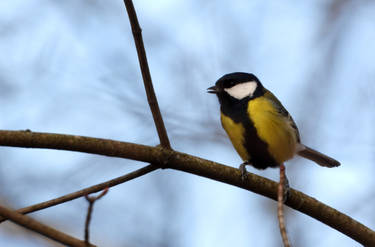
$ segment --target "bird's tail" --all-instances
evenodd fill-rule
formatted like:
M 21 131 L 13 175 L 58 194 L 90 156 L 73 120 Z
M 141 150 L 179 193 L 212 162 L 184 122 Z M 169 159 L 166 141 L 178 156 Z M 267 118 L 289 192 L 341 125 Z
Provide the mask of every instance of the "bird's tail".
M 313 161 L 317 163 L 318 165 L 331 168 L 334 167 L 340 166 L 340 162 L 317 151 L 306 146 L 304 146 L 296 153 L 300 156 Z

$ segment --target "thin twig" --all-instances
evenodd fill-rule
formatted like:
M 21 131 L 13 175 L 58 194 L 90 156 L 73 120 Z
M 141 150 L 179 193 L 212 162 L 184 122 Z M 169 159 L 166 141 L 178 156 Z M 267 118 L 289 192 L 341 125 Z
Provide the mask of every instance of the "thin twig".
M 87 245 L 85 242 L 70 236 L 53 228 L 31 218 L 27 216 L 20 214 L 15 211 L 9 209 L 0 205 L 0 215 L 19 225 L 31 230 L 51 239 L 68 246 L 75 246 L 80 247 L 95 246 L 93 245 Z
M 165 148 L 171 149 L 171 147 L 166 130 L 160 111 L 157 99 L 155 95 L 150 72 L 148 65 L 147 59 L 142 36 L 142 30 L 141 30 L 133 3 L 131 0 L 123 0 L 128 14 L 131 27 L 138 56 L 139 63 L 147 96 L 147 98 L 153 117 L 159 137 L 161 145 Z
M 121 184 L 126 182 L 144 175 L 157 169 L 157 166 L 149 165 L 142 168 L 122 176 L 113 179 L 96 185 L 92 186 L 86 188 L 66 195 L 47 201 L 33 205 L 23 208 L 17 210 L 17 212 L 22 214 L 26 214 L 47 208 L 69 201 L 76 199 L 83 196 L 87 194 L 98 192 L 106 188 L 112 187 L 116 185 Z M 7 219 L 0 217 L 0 223 Z
M 278 198 L 277 208 L 277 212 L 279 224 L 280 232 L 281 234 L 284 247 L 290 247 L 287 234 L 285 225 L 285 221 L 283 209 L 284 199 L 285 176 L 285 168 L 284 164 L 280 164 L 280 180 L 278 186 L 278 193 L 277 200 Z
M 42 148 L 75 151 L 131 159 L 145 162 L 158 164 L 163 163 L 165 167 L 187 172 L 236 186 L 263 195 L 272 199 L 277 200 L 277 188 L 278 184 L 268 179 L 249 173 L 246 182 L 242 181 L 240 171 L 237 169 L 172 150 L 124 142 L 79 136 L 52 134 L 21 131 L 6 131 L 2 130 L 0 133 L 0 146 L 4 146 Z M 375 232 L 348 216 L 340 212 L 297 190 L 289 189 L 288 199 L 284 204 L 308 215 L 328 225 L 366 246 L 375 246 Z
M 85 241 L 88 245 L 89 243 L 89 227 L 90 225 L 93 208 L 94 203 L 101 198 L 108 192 L 109 188 L 107 187 L 98 195 L 97 196 L 93 196 L 85 195 L 85 199 L 87 200 L 89 204 L 87 212 L 87 214 L 85 222 Z

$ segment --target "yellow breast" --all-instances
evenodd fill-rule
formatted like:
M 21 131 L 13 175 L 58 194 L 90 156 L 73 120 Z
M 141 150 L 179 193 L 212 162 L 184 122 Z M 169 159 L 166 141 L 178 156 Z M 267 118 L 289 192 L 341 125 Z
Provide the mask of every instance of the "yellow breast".
M 243 123 L 236 123 L 230 118 L 222 113 L 221 114 L 221 120 L 223 128 L 224 128 L 228 135 L 233 145 L 237 152 L 244 161 L 248 160 L 251 158 L 250 157 L 244 146 L 244 134 L 245 130 L 242 124 Z
M 263 140 L 268 146 L 268 151 L 271 156 L 280 164 L 287 160 L 291 159 L 294 156 L 296 147 L 297 141 L 296 133 L 288 119 L 280 114 L 274 106 L 270 100 L 264 97 L 259 97 L 249 101 L 248 106 L 248 112 L 255 127 L 257 131 L 259 138 Z

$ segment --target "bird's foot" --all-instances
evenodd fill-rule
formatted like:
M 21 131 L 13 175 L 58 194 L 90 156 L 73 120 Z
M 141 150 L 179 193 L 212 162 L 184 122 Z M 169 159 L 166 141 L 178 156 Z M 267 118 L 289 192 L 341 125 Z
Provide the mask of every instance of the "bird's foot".
M 283 203 L 285 203 L 287 201 L 290 191 L 289 181 L 288 180 L 286 176 L 285 176 L 283 193 Z
M 284 181 L 283 182 L 283 202 L 284 204 L 287 200 L 289 195 L 290 188 L 288 179 L 286 175 L 285 168 L 284 164 L 280 165 L 280 180 Z
M 246 169 L 246 166 L 251 164 L 247 161 L 246 161 L 240 165 L 239 168 L 239 169 L 241 173 L 241 177 L 242 181 L 245 181 L 247 178 L 247 173 L 248 173 Z

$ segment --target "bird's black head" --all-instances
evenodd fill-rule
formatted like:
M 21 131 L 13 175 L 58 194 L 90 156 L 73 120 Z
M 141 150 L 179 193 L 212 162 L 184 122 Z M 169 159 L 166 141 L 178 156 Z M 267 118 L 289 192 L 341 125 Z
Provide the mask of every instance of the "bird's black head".
M 252 74 L 248 73 L 238 72 L 227 74 L 217 80 L 215 86 L 208 88 L 208 93 L 213 93 L 217 95 L 221 104 L 226 102 L 231 103 L 235 103 L 242 100 L 255 98 L 264 95 L 264 89 L 262 85 L 256 76 Z

